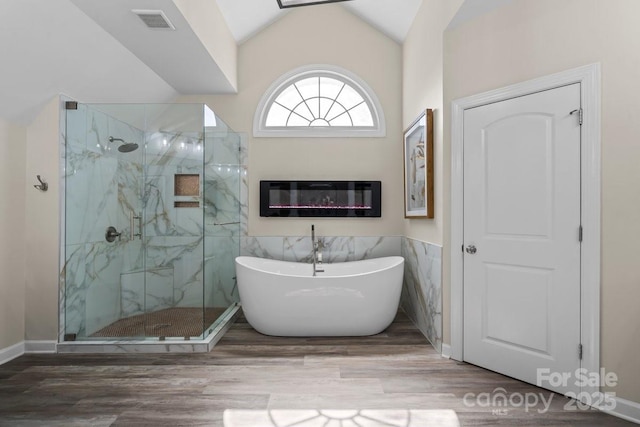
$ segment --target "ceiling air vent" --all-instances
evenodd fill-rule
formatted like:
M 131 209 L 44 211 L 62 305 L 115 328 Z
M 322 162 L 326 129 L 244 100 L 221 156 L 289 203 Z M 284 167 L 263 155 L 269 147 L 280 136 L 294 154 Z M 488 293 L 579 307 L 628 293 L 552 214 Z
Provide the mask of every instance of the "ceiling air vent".
M 163 11 L 159 10 L 132 10 L 144 23 L 148 28 L 155 29 L 160 29 L 175 30 L 175 28 L 166 16 Z

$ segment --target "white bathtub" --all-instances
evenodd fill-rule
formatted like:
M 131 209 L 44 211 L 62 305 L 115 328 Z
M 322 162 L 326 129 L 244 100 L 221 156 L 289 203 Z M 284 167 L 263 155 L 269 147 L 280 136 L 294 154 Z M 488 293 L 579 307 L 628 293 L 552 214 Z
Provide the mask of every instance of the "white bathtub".
M 398 310 L 404 271 L 404 259 L 398 256 L 351 262 L 324 264 L 324 272 L 312 276 L 312 264 L 289 262 L 242 256 L 236 259 L 237 282 L 243 311 L 250 325 L 259 332 L 267 335 L 282 336 L 361 336 L 377 334 L 390 325 Z

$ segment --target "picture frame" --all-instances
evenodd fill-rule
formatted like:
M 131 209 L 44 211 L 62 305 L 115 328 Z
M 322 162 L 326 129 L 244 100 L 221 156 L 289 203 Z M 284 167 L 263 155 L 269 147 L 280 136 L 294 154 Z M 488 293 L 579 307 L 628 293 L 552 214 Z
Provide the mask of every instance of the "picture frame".
M 405 218 L 434 218 L 434 181 L 433 158 L 433 145 L 434 141 L 433 130 L 433 109 L 426 109 L 403 133 L 404 192 Z

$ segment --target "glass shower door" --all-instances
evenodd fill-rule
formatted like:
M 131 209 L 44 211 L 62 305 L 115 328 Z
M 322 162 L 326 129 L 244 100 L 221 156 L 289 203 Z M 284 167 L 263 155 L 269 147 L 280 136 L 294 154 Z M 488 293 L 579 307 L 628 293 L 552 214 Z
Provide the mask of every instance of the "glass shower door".
M 144 328 L 130 328 L 121 332 L 106 329 L 126 315 L 142 312 L 144 304 L 128 305 L 132 301 L 128 292 L 132 293 L 137 289 L 122 287 L 123 272 L 143 271 L 141 242 L 131 239 L 130 212 L 141 212 L 143 131 L 113 115 L 104 112 L 90 105 L 78 104 L 76 108 L 67 108 L 66 113 L 65 177 L 65 265 L 64 272 L 65 300 L 64 315 L 66 340 L 101 338 L 119 333 L 137 337 L 144 336 Z M 144 287 L 144 283 L 136 283 L 136 287 Z
M 147 335 L 164 339 L 198 339 L 203 337 L 205 315 L 203 306 L 204 256 L 204 159 L 205 147 L 203 137 L 204 121 L 202 104 L 167 104 L 147 106 L 146 135 L 143 230 L 143 239 L 145 247 L 145 282 L 146 288 L 145 311 L 147 315 Z
M 243 173 L 241 162 L 240 137 L 234 132 L 218 117 L 209 110 L 214 119 L 209 119 L 205 131 L 205 194 L 205 300 L 205 334 L 211 333 L 220 321 L 224 319 L 239 301 L 235 273 L 235 259 L 239 254 L 241 230 L 240 190 Z

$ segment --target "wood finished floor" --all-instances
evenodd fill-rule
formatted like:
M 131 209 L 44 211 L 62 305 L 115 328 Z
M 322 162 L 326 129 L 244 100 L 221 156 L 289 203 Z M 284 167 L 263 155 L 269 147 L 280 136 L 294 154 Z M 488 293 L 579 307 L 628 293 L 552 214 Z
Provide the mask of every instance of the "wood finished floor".
M 549 411 L 541 414 L 542 404 L 525 412 L 524 408 L 508 407 L 505 414 L 492 413 L 492 408 L 465 405 L 465 393 L 490 393 L 500 386 L 510 393 L 542 393 L 548 401 L 549 392 L 474 366 L 445 359 L 436 352 L 404 314 L 399 313 L 393 324 L 381 335 L 359 338 L 277 338 L 260 335 L 241 319 L 235 323 L 215 348 L 207 354 L 121 355 L 26 355 L 0 366 L 0 426 L 223 426 L 224 409 L 253 411 L 307 409 L 437 410 L 449 410 L 448 424 L 433 422 L 428 426 L 449 425 L 457 419 L 460 425 L 487 426 L 625 426 L 633 424 L 596 411 L 568 411 L 563 408 L 570 400 L 553 394 Z M 349 426 L 347 422 L 317 425 Z M 240 427 L 260 427 L 247 424 Z

